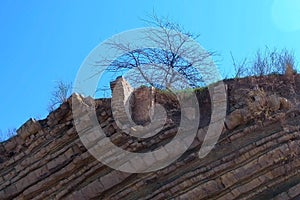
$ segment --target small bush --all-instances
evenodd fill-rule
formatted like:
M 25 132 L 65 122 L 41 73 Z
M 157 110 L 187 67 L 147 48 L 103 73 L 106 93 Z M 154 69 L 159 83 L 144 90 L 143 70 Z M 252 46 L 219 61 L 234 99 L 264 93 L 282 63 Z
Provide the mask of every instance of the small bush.
M 293 70 L 294 71 L 296 71 L 295 60 L 294 53 L 285 49 L 279 50 L 275 48 L 271 50 L 270 48 L 266 47 L 263 51 L 259 50 L 257 51 L 250 68 L 249 70 L 250 74 L 248 75 L 257 76 L 262 76 L 272 74 L 285 74 L 287 69 L 289 68 Z
M 48 111 L 50 112 L 54 110 L 61 104 L 66 101 L 69 96 L 71 95 L 72 85 L 71 83 L 67 83 L 62 81 L 58 81 L 57 80 L 56 85 L 52 93 L 52 96 L 49 103 L 48 107 Z
M 3 133 L 0 129 L 0 142 L 2 142 L 9 139 L 10 138 L 16 135 L 16 128 L 11 128 L 13 129 L 7 129 L 6 133 Z
M 232 52 L 230 52 L 234 68 L 234 78 L 237 79 L 235 78 L 240 78 L 248 75 L 247 61 L 246 57 L 242 62 L 237 63 L 234 58 Z

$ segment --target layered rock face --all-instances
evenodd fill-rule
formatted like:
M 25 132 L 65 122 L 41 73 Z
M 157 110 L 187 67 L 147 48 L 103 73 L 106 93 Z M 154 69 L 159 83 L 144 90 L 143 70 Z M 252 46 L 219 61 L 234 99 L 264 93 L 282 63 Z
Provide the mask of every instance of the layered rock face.
M 198 94 L 200 112 L 205 114 L 201 116 L 198 133 L 189 149 L 178 159 L 170 165 L 157 171 L 146 173 L 127 173 L 115 170 L 101 163 L 90 154 L 80 139 L 74 125 L 71 98 L 57 109 L 48 115 L 46 119 L 38 121 L 31 119 L 18 129 L 16 136 L 0 144 L 0 199 L 152 199 L 271 199 L 300 199 L 300 112 L 297 105 L 300 93 L 300 78 L 295 76 L 295 82 L 291 85 L 287 84 L 281 76 L 269 80 L 257 78 L 226 81 L 228 91 L 228 115 L 225 121 L 230 128 L 224 126 L 224 130 L 215 147 L 205 158 L 199 159 L 198 153 L 210 121 L 208 114 L 211 113 L 208 92 L 204 91 Z M 114 119 L 111 107 L 112 99 L 98 99 L 93 102 L 90 98 L 77 97 L 85 105 L 94 105 L 99 123 L 106 135 L 116 145 L 128 151 L 136 152 L 153 151 L 169 142 L 177 133 L 178 125 L 177 121 L 180 114 L 176 109 L 178 103 L 164 95 L 157 95 L 155 100 L 161 103 L 167 109 L 171 109 L 163 129 L 154 136 L 142 139 L 131 136 L 121 131 Z M 254 91 L 258 84 L 259 91 L 263 91 L 267 99 L 260 101 L 259 95 L 246 96 L 249 92 Z M 251 106 L 256 101 L 262 102 L 259 112 L 254 117 Z M 139 91 L 136 95 L 141 94 L 145 99 L 148 93 Z M 241 113 L 242 109 L 245 113 L 235 117 L 233 113 Z M 272 80 L 277 84 L 269 84 Z M 90 129 L 86 133 L 93 133 Z M 249 105 L 248 99 L 252 100 Z

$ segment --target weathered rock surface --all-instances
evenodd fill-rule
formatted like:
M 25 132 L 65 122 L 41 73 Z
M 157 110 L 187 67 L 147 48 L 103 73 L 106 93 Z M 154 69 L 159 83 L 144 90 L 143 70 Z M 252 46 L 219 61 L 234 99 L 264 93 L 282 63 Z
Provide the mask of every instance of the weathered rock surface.
M 276 87 L 272 90 L 263 85 L 259 86 L 265 91 L 275 95 L 270 98 L 270 105 L 268 111 L 270 118 L 261 117 L 261 124 L 255 122 L 255 120 L 245 121 L 246 114 L 241 111 L 249 111 L 246 101 L 236 101 L 234 88 L 237 83 L 228 81 L 229 113 L 233 113 L 226 119 L 227 126 L 231 123 L 230 129 L 224 132 L 212 152 L 202 159 L 198 159 L 198 152 L 207 129 L 207 127 L 201 125 L 197 136 L 187 152 L 175 162 L 167 167 L 152 173 L 134 174 L 126 173 L 114 170 L 97 161 L 86 149 L 79 138 L 74 126 L 72 110 L 72 103 L 70 99 L 59 108 L 51 113 L 46 119 L 38 121 L 30 119 L 17 131 L 18 135 L 0 144 L 0 199 L 6 200 L 15 199 L 200 199 L 300 199 L 300 112 L 294 111 L 288 111 L 295 103 L 290 100 L 285 88 Z M 95 106 L 98 120 L 106 135 L 118 146 L 129 151 L 141 151 L 145 149 L 153 150 L 173 139 L 177 131 L 175 124 L 167 122 L 164 128 L 157 135 L 142 140 L 122 133 L 116 124 L 113 118 L 110 99 L 99 99 L 92 103 L 90 98 L 75 97 L 83 104 Z M 200 97 L 200 108 L 205 114 L 210 112 L 201 107 L 209 105 L 204 97 Z M 300 85 L 300 80 L 296 76 L 294 88 L 296 93 L 292 98 L 297 97 Z M 252 85 L 246 85 L 242 82 L 239 86 L 240 90 L 247 87 L 251 89 Z M 95 132 L 91 129 L 87 130 L 87 137 Z M 85 116 L 86 124 L 90 116 Z M 239 123 L 233 121 L 244 121 Z M 90 141 L 92 146 L 94 141 Z M 281 79 L 276 82 L 280 83 Z

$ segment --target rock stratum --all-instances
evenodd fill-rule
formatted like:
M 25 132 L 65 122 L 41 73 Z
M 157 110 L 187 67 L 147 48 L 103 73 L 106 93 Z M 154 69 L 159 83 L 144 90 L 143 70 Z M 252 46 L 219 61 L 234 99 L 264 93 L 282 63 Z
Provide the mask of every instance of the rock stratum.
M 101 163 L 93 157 L 81 142 L 74 125 L 72 110 L 72 98 L 70 98 L 43 120 L 30 119 L 18 129 L 17 135 L 4 142 L 0 143 L 0 199 L 141 199 L 229 199 L 300 199 L 300 111 L 298 107 L 300 91 L 300 78 L 297 74 L 291 79 L 287 79 L 283 76 L 275 75 L 266 77 L 250 77 L 241 79 L 224 81 L 227 89 L 228 104 L 227 113 L 222 134 L 213 150 L 203 159 L 198 158 L 198 153 L 210 121 L 211 107 L 209 94 L 207 90 L 196 91 L 200 109 L 200 120 L 198 133 L 189 149 L 178 159 L 170 165 L 158 171 L 146 173 L 126 173 L 112 169 Z M 133 119 L 141 126 L 145 125 L 149 119 L 148 110 L 155 101 L 166 107 L 168 119 L 162 130 L 154 136 L 142 140 L 123 133 L 114 120 L 111 105 L 112 99 L 101 99 L 93 100 L 77 95 L 77 99 L 83 104 L 95 106 L 99 124 L 113 143 L 129 151 L 137 152 L 145 150 L 153 150 L 167 143 L 176 135 L 179 115 L 178 104 L 172 95 L 161 92 L 154 92 L 150 88 L 138 89 L 130 101 Z M 121 89 L 127 98 L 125 91 L 133 90 L 124 83 Z M 153 101 L 149 101 L 149 95 L 155 96 Z M 87 130 L 87 134 L 92 131 Z

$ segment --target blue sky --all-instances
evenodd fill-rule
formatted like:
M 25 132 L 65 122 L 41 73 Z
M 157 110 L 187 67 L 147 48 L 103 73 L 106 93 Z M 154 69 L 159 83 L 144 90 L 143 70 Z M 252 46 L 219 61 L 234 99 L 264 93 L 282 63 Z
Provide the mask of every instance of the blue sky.
M 223 75 L 232 75 L 231 50 L 236 60 L 241 60 L 245 57 L 251 58 L 257 49 L 265 46 L 291 49 L 295 51 L 296 58 L 300 58 L 300 25 L 298 21 L 300 17 L 300 2 L 296 0 L 284 1 L 262 0 L 207 0 L 181 1 L 177 0 L 167 1 L 143 1 L 139 0 L 119 1 L 81 1 L 71 0 L 60 1 L 56 0 L 50 1 L 26 1 L 6 0 L 0 2 L 0 45 L 1 51 L 0 58 L 1 62 L 0 73 L 1 94 L 0 109 L 0 129 L 4 132 L 9 128 L 19 128 L 25 121 L 31 117 L 43 118 L 47 116 L 47 106 L 56 80 L 74 81 L 77 71 L 87 55 L 100 43 L 115 34 L 128 30 L 141 27 L 145 25 L 140 19 L 145 17 L 154 10 L 159 16 L 166 16 L 184 26 L 187 30 L 201 34 L 199 42 L 205 49 L 216 51 L 220 54 L 217 63 Z

